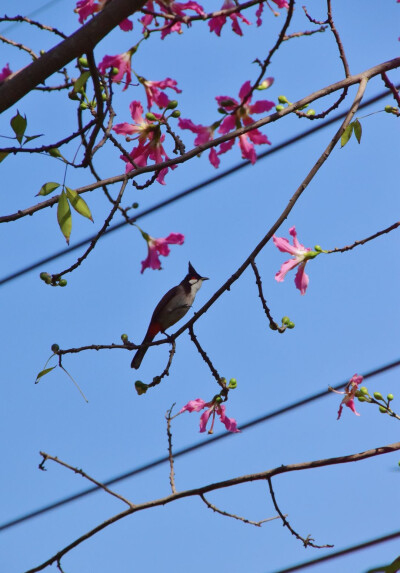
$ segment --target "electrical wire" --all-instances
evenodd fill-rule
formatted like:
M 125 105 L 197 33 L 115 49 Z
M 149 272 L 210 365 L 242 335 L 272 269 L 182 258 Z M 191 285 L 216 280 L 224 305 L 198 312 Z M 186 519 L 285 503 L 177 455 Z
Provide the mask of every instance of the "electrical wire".
M 182 199 L 234 173 L 251 165 L 250 161 L 245 161 L 221 172 L 217 175 L 209 178 L 149 208 L 144 210 L 133 217 L 130 221 L 134 222 L 164 207 Z M 92 236 L 82 240 L 71 247 L 63 249 L 46 257 L 7 276 L 0 280 L 0 286 L 7 283 L 56 259 L 64 255 L 72 252 L 92 242 L 96 235 Z M 287 147 L 313 134 L 343 118 L 348 114 L 346 112 L 336 115 L 324 122 L 312 128 L 284 141 L 270 149 L 263 152 L 258 155 L 258 161 L 262 160 Z M 359 106 L 360 110 L 372 104 L 389 95 L 389 91 L 385 91 L 367 100 Z M 100 239 L 123 227 L 129 223 L 125 219 L 107 229 Z
M 3 531 L 21 523 L 48 512 L 52 510 L 82 498 L 94 492 L 103 490 L 97 486 L 93 486 L 89 488 L 33 511 L 0 525 L 0 531 Z M 321 391 L 254 419 L 243 424 L 238 424 L 241 431 L 245 430 L 289 412 L 326 396 L 331 393 L 325 389 Z M 163 464 L 169 462 L 169 456 L 164 456 L 101 483 L 107 486 L 117 483 Z M 226 432 L 214 436 L 206 442 L 203 441 L 193 444 L 174 453 L 174 460 L 187 454 L 232 436 L 232 434 Z M 370 371 L 363 375 L 364 379 L 368 379 L 397 367 L 400 366 L 400 359 Z M 335 390 L 339 390 L 347 386 L 348 380 L 334 387 Z

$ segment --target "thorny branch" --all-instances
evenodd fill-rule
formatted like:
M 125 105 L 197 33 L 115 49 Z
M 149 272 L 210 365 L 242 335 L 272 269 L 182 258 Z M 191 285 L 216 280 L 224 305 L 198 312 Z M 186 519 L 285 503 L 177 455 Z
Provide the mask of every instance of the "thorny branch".
M 400 226 L 400 220 L 389 227 L 376 233 L 375 234 L 364 239 L 356 241 L 351 245 L 340 248 L 335 248 L 331 250 L 323 251 L 327 253 L 332 253 L 345 252 L 353 249 L 358 246 L 363 245 L 368 242 L 384 234 L 386 234 L 396 229 Z
M 71 470 L 75 473 L 80 475 L 108 493 L 113 496 L 127 504 L 130 508 L 134 508 L 136 506 L 124 497 L 117 493 L 111 490 L 105 485 L 90 476 L 81 469 L 72 466 L 61 460 L 57 457 L 52 456 L 44 452 L 40 451 L 40 454 L 43 458 L 38 468 L 45 471 L 44 463 L 48 460 L 50 460 L 55 462 L 66 468 Z
M 280 518 L 279 515 L 256 522 L 240 516 L 223 511 L 218 508 L 207 500 L 203 494 L 199 496 L 206 505 L 215 512 L 225 516 L 239 520 L 245 523 L 253 525 L 259 527 L 264 523 L 275 520 Z
M 162 498 L 142 503 L 117 514 L 106 520 L 94 528 L 73 541 L 41 564 L 29 570 L 25 573 L 36 573 L 55 563 L 60 560 L 73 549 L 105 528 L 127 516 L 146 509 L 160 506 L 164 506 L 177 500 L 189 497 L 194 497 L 206 494 L 209 492 L 241 484 L 255 481 L 266 480 L 280 474 L 317 468 L 327 467 L 333 465 L 356 462 L 380 455 L 394 452 L 400 450 L 400 442 L 387 445 L 355 454 L 288 465 L 284 465 L 262 472 L 240 476 L 200 487 L 175 493 Z
M 274 321 L 266 302 L 263 292 L 261 278 L 258 269 L 254 260 L 252 259 L 250 262 L 252 268 L 255 275 L 257 287 L 258 287 L 259 297 L 261 301 L 264 311 L 268 319 L 270 324 L 270 328 L 273 330 L 277 330 L 282 333 L 287 329 L 285 325 L 280 326 Z
M 167 412 L 165 416 L 167 423 L 168 450 L 168 454 L 170 467 L 170 474 L 169 478 L 172 492 L 174 494 L 176 493 L 175 480 L 174 465 L 174 461 L 172 451 L 172 438 L 171 425 L 171 421 L 175 416 L 172 417 L 172 411 L 175 405 L 175 402 Z
M 275 508 L 279 515 L 282 520 L 284 526 L 286 526 L 289 530 L 296 538 L 302 542 L 305 548 L 309 546 L 320 549 L 323 548 L 332 548 L 334 545 L 317 545 L 312 542 L 315 540 L 308 535 L 305 539 L 301 536 L 292 528 L 290 524 L 282 513 L 277 503 L 272 485 L 272 481 L 269 476 L 267 479 L 269 486 L 270 494 Z

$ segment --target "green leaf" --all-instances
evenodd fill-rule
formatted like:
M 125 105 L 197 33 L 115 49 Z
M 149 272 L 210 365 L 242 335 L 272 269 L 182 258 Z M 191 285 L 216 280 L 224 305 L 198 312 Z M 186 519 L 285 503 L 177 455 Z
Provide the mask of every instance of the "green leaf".
M 59 197 L 58 204 L 57 213 L 57 217 L 60 228 L 68 244 L 72 227 L 72 219 L 71 212 L 67 197 L 65 192 L 63 191 Z
M 8 152 L 4 152 L 0 151 L 0 163 L 7 157 L 9 153 Z
M 64 158 L 58 148 L 52 148 L 48 150 L 48 152 L 52 157 L 64 159 Z
M 75 81 L 74 85 L 73 90 L 76 93 L 80 91 L 85 85 L 87 81 L 90 76 L 90 71 L 86 71 L 81 74 L 81 76 Z
M 91 212 L 87 204 L 79 194 L 75 191 L 67 187 L 66 188 L 66 193 L 69 200 L 72 206 L 77 212 L 83 216 L 89 218 L 93 223 L 93 219 L 91 213 Z
M 43 369 L 43 370 L 39 372 L 36 378 L 35 383 L 36 384 L 38 383 L 41 377 L 42 377 L 51 371 L 55 368 L 57 367 L 55 366 L 52 367 Z
M 356 137 L 359 144 L 360 144 L 361 140 L 362 132 L 362 127 L 358 119 L 353 122 L 354 129 L 354 133 Z
M 44 135 L 45 134 L 40 134 L 36 135 L 30 136 L 25 136 L 25 139 L 24 144 L 29 142 Z
M 346 128 L 343 133 L 341 137 L 341 147 L 344 147 L 348 142 L 351 137 L 353 130 L 353 123 L 350 123 Z
M 17 114 L 11 119 L 10 124 L 14 132 L 19 143 L 21 144 L 27 125 L 27 123 L 26 116 L 23 118 L 17 110 Z
M 48 182 L 44 184 L 43 185 L 39 192 L 36 196 L 40 196 L 38 195 L 44 196 L 48 195 L 60 186 L 60 184 L 53 182 Z

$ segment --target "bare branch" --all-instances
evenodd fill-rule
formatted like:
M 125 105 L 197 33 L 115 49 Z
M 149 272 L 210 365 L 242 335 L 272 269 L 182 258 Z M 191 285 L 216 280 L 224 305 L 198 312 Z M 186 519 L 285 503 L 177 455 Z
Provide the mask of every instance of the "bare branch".
M 254 272 L 258 289 L 259 295 L 264 311 L 268 319 L 270 324 L 270 328 L 273 330 L 277 330 L 282 333 L 286 330 L 286 325 L 279 326 L 273 319 L 269 309 L 267 305 L 266 300 L 263 293 L 261 278 L 258 269 L 254 260 L 251 260 L 250 263 Z
M 233 518 L 241 521 L 245 523 L 253 525 L 259 527 L 264 523 L 280 518 L 279 515 L 256 522 L 240 516 L 223 511 L 218 508 L 207 500 L 203 494 L 200 494 L 199 498 L 200 497 L 207 506 L 215 512 L 225 516 Z
M 226 393 L 227 387 L 226 389 L 226 384 L 221 377 L 208 356 L 201 346 L 194 332 L 192 323 L 188 328 L 190 337 L 197 349 L 201 356 L 208 366 L 213 376 L 221 387 Z
M 269 476 L 267 479 L 269 486 L 270 494 L 275 508 L 279 515 L 282 520 L 284 526 L 286 526 L 289 530 L 296 538 L 302 542 L 305 548 L 309 546 L 316 548 L 330 548 L 335 547 L 332 545 L 317 545 L 312 542 L 315 540 L 308 535 L 305 539 L 301 536 L 292 528 L 290 524 L 282 513 L 276 501 L 275 495 L 272 486 L 272 481 Z
M 374 234 L 362 240 L 355 241 L 353 244 L 340 248 L 335 248 L 331 250 L 323 251 L 329 254 L 332 253 L 345 252 L 353 249 L 358 246 L 363 245 L 368 242 L 384 234 L 386 234 L 396 229 L 400 226 L 400 220 L 389 227 Z
M 176 492 L 175 482 L 174 465 L 174 461 L 172 451 L 172 440 L 171 425 L 171 421 L 173 417 L 171 418 L 172 411 L 175 405 L 175 402 L 167 412 L 165 416 L 167 423 L 168 450 L 169 461 L 170 467 L 170 482 L 172 493 L 175 494 Z
M 48 460 L 54 461 L 64 467 L 71 470 L 75 473 L 80 475 L 86 479 L 91 482 L 111 495 L 117 498 L 127 504 L 130 508 L 134 508 L 136 506 L 134 504 L 119 494 L 111 490 L 105 485 L 93 478 L 87 474 L 81 469 L 72 466 L 61 460 L 57 457 L 51 456 L 51 455 L 41 451 L 40 455 L 44 457 L 40 465 L 40 469 L 44 469 L 44 463 Z
M 274 476 L 295 471 L 299 471 L 317 468 L 326 467 L 333 465 L 356 462 L 380 455 L 391 453 L 400 450 L 400 442 L 399 442 L 376 448 L 355 454 L 288 465 L 283 465 L 263 472 L 241 476 L 193 489 L 178 492 L 162 498 L 139 504 L 115 515 L 100 524 L 75 540 L 44 562 L 25 573 L 37 573 L 61 559 L 63 556 L 82 543 L 110 525 L 134 513 L 153 507 L 163 506 L 183 498 L 203 495 L 209 492 L 241 484 L 255 481 L 266 480 Z

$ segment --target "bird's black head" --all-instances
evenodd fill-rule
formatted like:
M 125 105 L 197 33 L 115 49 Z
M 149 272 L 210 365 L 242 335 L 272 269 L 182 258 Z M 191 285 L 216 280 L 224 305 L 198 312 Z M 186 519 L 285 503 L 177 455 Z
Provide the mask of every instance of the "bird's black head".
M 210 280 L 206 277 L 202 277 L 194 268 L 190 262 L 189 261 L 188 269 L 188 273 L 187 278 L 190 280 L 194 279 L 199 280 Z

